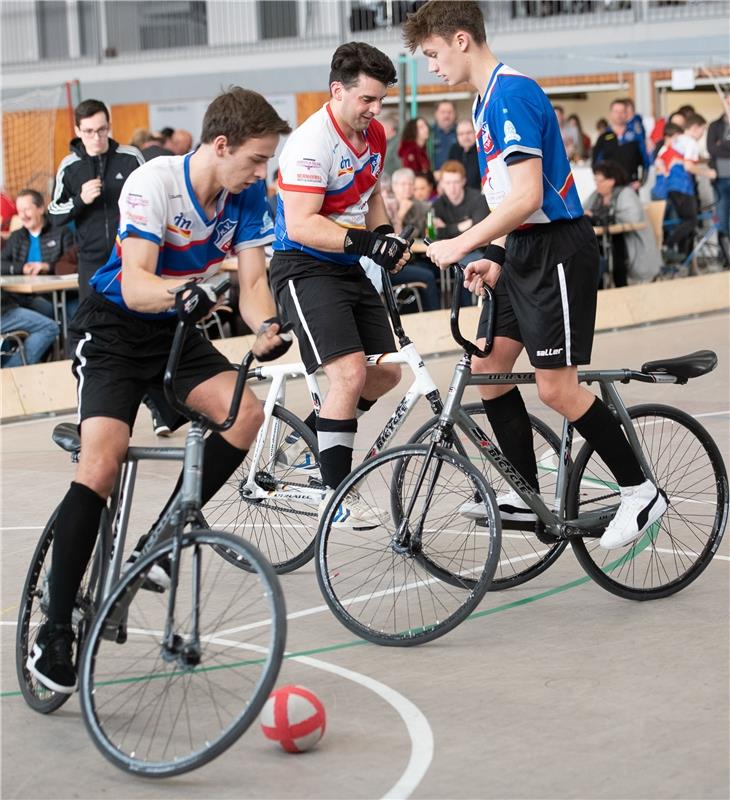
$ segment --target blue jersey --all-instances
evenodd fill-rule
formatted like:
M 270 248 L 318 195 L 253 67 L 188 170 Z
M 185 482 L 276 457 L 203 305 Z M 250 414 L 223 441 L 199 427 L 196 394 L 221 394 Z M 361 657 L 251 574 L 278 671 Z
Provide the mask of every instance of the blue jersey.
M 93 288 L 107 299 L 134 315 L 150 319 L 163 319 L 175 315 L 175 310 L 150 314 L 131 311 L 124 302 L 121 291 L 121 242 L 129 236 L 144 238 L 160 246 L 155 274 L 163 278 L 208 277 L 216 273 L 221 262 L 229 255 L 250 247 L 265 245 L 273 241 L 273 223 L 269 209 L 264 181 L 260 181 L 238 194 L 231 194 L 224 190 L 218 196 L 214 215 L 209 220 L 195 195 L 190 180 L 188 156 L 159 157 L 148 162 L 130 174 L 125 182 L 119 199 L 120 221 L 115 247 L 107 263 L 94 274 L 90 282 Z
M 511 182 L 508 171 L 509 161 L 523 157 L 538 157 L 542 160 L 543 206 L 524 221 L 524 226 L 582 217 L 583 211 L 574 182 L 556 115 L 546 95 L 535 81 L 500 63 L 492 73 L 484 96 L 474 99 L 473 118 L 477 141 L 477 150 L 482 178 L 482 189 L 490 209 L 494 209 L 511 191 Z

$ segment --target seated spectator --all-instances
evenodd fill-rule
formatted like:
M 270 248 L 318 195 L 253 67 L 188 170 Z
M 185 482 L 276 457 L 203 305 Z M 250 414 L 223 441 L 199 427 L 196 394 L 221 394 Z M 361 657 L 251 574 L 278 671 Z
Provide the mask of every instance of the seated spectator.
M 438 238 L 442 239 L 455 237 L 486 217 L 489 212 L 486 200 L 482 194 L 474 189 L 466 187 L 466 174 L 463 165 L 456 161 L 447 161 L 442 166 L 439 186 L 442 195 L 433 202 L 434 224 Z M 471 304 L 475 298 L 462 285 L 461 290 L 461 305 Z M 467 264 L 482 257 L 481 252 L 475 251 L 462 259 L 462 263 Z
M 466 186 L 481 192 L 481 172 L 479 167 L 476 143 L 476 137 L 471 120 L 461 120 L 457 123 L 456 132 L 457 142 L 450 148 L 448 160 L 459 161 L 464 166 L 466 174 Z
M 598 137 L 593 150 L 592 163 L 593 167 L 605 160 L 610 160 L 621 165 L 628 174 L 633 189 L 638 190 L 641 185 L 646 178 L 649 164 L 648 158 L 635 135 L 632 131 L 627 130 L 628 112 L 623 100 L 615 100 L 610 104 L 609 117 L 610 127 Z
M 628 186 L 628 176 L 621 166 L 609 161 L 603 161 L 593 170 L 597 190 L 590 195 L 585 204 L 585 212 L 596 226 L 617 223 L 645 223 L 644 229 L 611 235 L 611 243 L 613 258 L 613 277 L 615 286 L 625 286 L 630 281 L 635 283 L 650 281 L 660 272 L 661 259 L 652 227 L 647 219 L 638 194 Z
M 432 172 L 427 171 L 415 174 L 414 187 L 414 197 L 421 202 L 431 205 L 438 196 L 436 189 L 436 182 Z
M 4 335 L 14 331 L 25 331 L 29 335 L 24 339 L 25 363 L 30 364 L 39 363 L 49 351 L 59 332 L 58 324 L 52 319 L 30 308 L 26 308 L 18 304 L 15 299 L 7 293 L 0 290 L 0 334 Z M 11 354 L 7 353 L 10 342 L 5 340 L 0 353 L 0 364 L 1 368 L 21 366 L 23 362 L 19 350 Z
M 18 194 L 15 202 L 22 226 L 11 234 L 2 253 L 2 274 L 40 275 L 45 274 L 65 274 L 75 271 L 73 236 L 68 228 L 60 228 L 52 226 L 45 213 L 45 203 L 42 195 L 34 189 L 23 189 Z M 42 295 L 28 295 L 18 300 L 19 304 L 51 318 L 54 316 L 52 302 Z M 70 317 L 78 306 L 78 299 L 74 298 L 68 302 L 67 310 Z
M 449 154 L 452 147 L 457 143 L 456 122 L 456 110 L 453 102 L 449 100 L 440 100 L 436 106 L 434 113 L 434 122 L 431 132 L 431 140 L 433 147 L 433 169 L 437 171 L 441 168 L 442 164 L 451 157 Z
M 412 169 L 415 173 L 431 170 L 431 164 L 426 148 L 430 133 L 428 125 L 423 118 L 419 117 L 407 121 L 401 137 L 401 143 L 398 149 L 398 154 L 401 160 L 402 166 Z
M 403 168 L 396 171 L 391 178 L 392 190 L 397 203 L 394 216 L 390 219 L 397 233 L 410 224 L 414 229 L 413 237 L 421 238 L 425 235 L 426 219 L 430 207 L 414 198 L 414 183 L 415 175 L 411 169 Z M 399 272 L 391 277 L 391 283 L 395 286 L 405 283 L 420 282 L 426 284 L 426 289 L 419 291 L 424 311 L 439 308 L 439 296 L 435 271 L 431 264 L 417 258 L 413 259 Z

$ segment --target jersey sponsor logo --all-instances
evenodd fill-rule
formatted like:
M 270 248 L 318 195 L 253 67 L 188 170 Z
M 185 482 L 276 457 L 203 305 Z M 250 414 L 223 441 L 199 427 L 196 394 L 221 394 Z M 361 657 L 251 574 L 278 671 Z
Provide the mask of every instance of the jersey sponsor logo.
M 186 219 L 181 212 L 175 216 L 174 221 L 175 225 L 181 229 L 186 230 L 190 230 L 192 226 L 192 220 Z
M 488 124 L 485 122 L 482 126 L 481 130 L 482 136 L 482 144 L 483 150 L 485 154 L 489 154 L 492 150 L 494 148 L 494 144 L 489 132 Z
M 133 211 L 129 211 L 126 215 L 128 220 L 142 225 L 148 225 L 148 218 L 146 214 L 138 213 Z
M 297 180 L 310 183 L 314 183 L 322 185 L 325 183 L 322 176 L 315 174 L 301 173 L 297 173 Z
M 345 154 L 341 159 L 338 172 L 337 177 L 347 174 L 352 174 L 354 171 L 350 158 Z
M 126 202 L 127 206 L 131 208 L 140 207 L 144 207 L 149 206 L 149 200 L 138 194 L 130 193 L 127 195 Z
M 259 232 L 262 235 L 266 234 L 273 226 L 273 221 L 270 213 L 267 209 L 264 213 L 262 220 L 262 225 Z
M 174 234 L 180 235 L 185 238 L 190 238 L 191 234 L 191 230 L 186 230 L 174 225 L 169 224 L 166 226 L 166 230 Z M 134 215 L 130 213 L 128 216 L 132 218 L 139 215 Z
M 563 352 L 563 347 L 559 348 L 549 348 L 541 350 L 536 350 L 536 356 L 541 357 L 546 357 L 550 356 L 559 355 Z
M 317 169 L 321 168 L 321 163 L 315 159 L 306 157 L 304 157 L 296 162 L 298 167 L 302 167 L 308 170 L 313 169 Z
M 521 136 L 517 132 L 513 123 L 509 119 L 504 124 L 504 139 L 505 143 L 512 141 L 521 141 Z
M 216 229 L 216 237 L 214 243 L 215 247 L 216 247 L 223 252 L 227 252 L 231 246 L 231 241 L 234 235 L 237 225 L 236 220 L 227 218 L 220 222 Z
M 168 198 L 171 200 L 180 199 L 182 199 L 182 195 L 180 194 L 168 194 Z
M 371 155 L 370 160 L 371 170 L 373 177 L 377 177 L 381 171 L 382 167 L 382 157 L 380 153 L 376 152 Z

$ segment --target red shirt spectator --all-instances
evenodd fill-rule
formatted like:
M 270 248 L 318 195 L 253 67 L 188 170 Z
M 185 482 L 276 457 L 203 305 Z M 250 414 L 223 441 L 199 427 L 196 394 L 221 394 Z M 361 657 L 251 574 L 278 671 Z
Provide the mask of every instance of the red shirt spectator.
M 7 232 L 10 226 L 10 222 L 13 216 L 17 214 L 16 206 L 12 198 L 3 191 L 0 191 L 0 206 L 1 228 L 2 232 Z
M 430 133 L 429 126 L 423 118 L 418 117 L 408 121 L 404 128 L 398 153 L 404 167 L 408 167 L 416 173 L 431 171 L 431 165 L 426 146 Z

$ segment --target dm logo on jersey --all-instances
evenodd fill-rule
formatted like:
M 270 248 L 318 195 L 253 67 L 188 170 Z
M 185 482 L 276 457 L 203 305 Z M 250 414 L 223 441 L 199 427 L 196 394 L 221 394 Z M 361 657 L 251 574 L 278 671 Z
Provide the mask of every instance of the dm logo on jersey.
M 166 226 L 168 231 L 182 236 L 188 239 L 191 235 L 192 221 L 185 218 L 181 212 L 174 217 L 174 225 L 169 224 Z
M 507 120 L 504 124 L 504 139 L 505 143 L 512 141 L 521 141 L 521 136 L 517 133 L 514 125 L 511 121 Z
M 341 159 L 337 177 L 347 174 L 352 174 L 354 171 L 350 158 L 346 155 Z
M 485 122 L 482 126 L 481 130 L 482 136 L 482 147 L 485 154 L 489 154 L 492 150 L 494 148 L 494 144 L 489 132 L 488 124 Z
M 230 248 L 232 239 L 236 229 L 236 221 L 228 218 L 219 223 L 216 230 L 216 237 L 214 243 L 215 247 L 224 252 L 227 252 Z
M 381 171 L 382 165 L 382 158 L 380 153 L 373 153 L 370 158 L 371 172 L 373 177 L 377 177 Z

